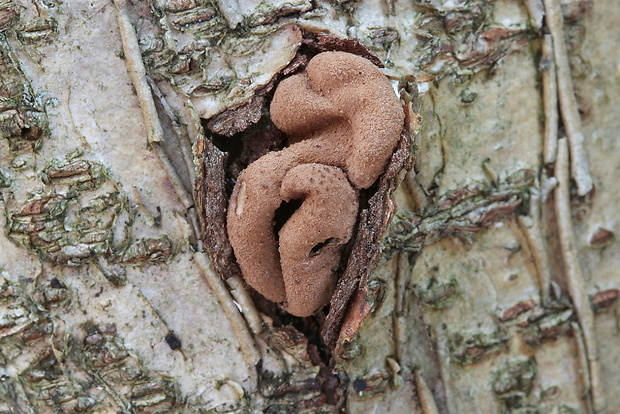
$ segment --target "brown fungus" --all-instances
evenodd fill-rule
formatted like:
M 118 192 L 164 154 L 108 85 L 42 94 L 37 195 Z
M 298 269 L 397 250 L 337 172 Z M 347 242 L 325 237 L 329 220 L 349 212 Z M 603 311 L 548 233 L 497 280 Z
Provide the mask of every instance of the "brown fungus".
M 344 52 L 325 52 L 317 55 L 310 61 L 305 71 L 283 80 L 276 89 L 270 109 L 271 118 L 275 125 L 287 135 L 290 146 L 280 151 L 268 153 L 248 166 L 238 178 L 228 208 L 227 225 L 230 241 L 244 277 L 248 284 L 269 300 L 280 303 L 285 310 L 296 316 L 308 316 L 329 302 L 336 283 L 336 273 L 344 246 L 351 239 L 358 209 L 358 190 L 370 187 L 382 173 L 399 139 L 404 121 L 403 109 L 387 78 L 369 60 Z M 292 199 L 302 203 L 277 232 L 275 212 Z

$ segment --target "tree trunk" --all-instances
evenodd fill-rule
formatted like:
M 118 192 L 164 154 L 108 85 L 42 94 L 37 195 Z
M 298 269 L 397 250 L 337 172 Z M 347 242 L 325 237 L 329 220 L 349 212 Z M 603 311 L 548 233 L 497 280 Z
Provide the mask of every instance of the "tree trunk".
M 0 1 L 0 198 L 3 231 L 0 238 L 0 413 L 178 413 L 611 413 L 620 412 L 619 375 L 618 270 L 620 263 L 617 177 L 620 163 L 618 102 L 620 98 L 619 8 L 612 1 L 552 0 L 442 2 L 433 0 L 281 1 L 125 0 L 80 2 Z M 268 105 L 278 81 L 304 66 L 308 57 L 322 50 L 345 50 L 380 62 L 411 115 L 412 146 L 401 140 L 403 155 L 410 149 L 415 160 L 407 174 L 396 174 L 407 161 L 395 155 L 376 191 L 381 221 L 392 217 L 388 228 L 372 227 L 375 239 L 359 230 L 358 237 L 376 257 L 357 257 L 375 266 L 367 276 L 363 266 L 350 270 L 329 307 L 308 318 L 293 318 L 245 286 L 222 225 L 232 181 L 244 164 L 281 145 L 282 138 L 269 119 Z

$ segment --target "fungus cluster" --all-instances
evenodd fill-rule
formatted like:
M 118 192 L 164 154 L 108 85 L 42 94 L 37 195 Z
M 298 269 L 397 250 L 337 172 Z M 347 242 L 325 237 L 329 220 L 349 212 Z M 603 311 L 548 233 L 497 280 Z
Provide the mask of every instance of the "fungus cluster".
M 275 125 L 287 135 L 289 146 L 280 151 L 268 153 L 247 167 L 239 176 L 230 200 L 227 217 L 227 228 L 231 244 L 245 280 L 258 292 L 295 316 L 308 316 L 329 302 L 334 290 L 342 251 L 352 236 L 357 217 L 359 190 L 370 187 L 383 171 L 398 141 L 404 122 L 403 109 L 386 76 L 367 59 L 344 52 L 325 52 L 317 55 L 310 61 L 305 71 L 283 80 L 276 89 L 270 109 L 271 118 Z M 301 204 L 282 226 L 276 224 L 276 211 L 284 204 L 293 200 Z

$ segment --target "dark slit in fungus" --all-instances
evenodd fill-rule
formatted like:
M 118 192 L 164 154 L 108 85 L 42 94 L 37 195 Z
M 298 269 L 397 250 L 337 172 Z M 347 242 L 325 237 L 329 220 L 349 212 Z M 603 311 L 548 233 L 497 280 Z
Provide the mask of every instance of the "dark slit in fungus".
M 274 217 L 274 232 L 276 239 L 279 239 L 279 233 L 284 225 L 299 208 L 302 204 L 303 200 L 293 199 L 289 201 L 282 201 L 279 207 L 275 210 Z
M 330 244 L 334 244 L 338 243 L 338 240 L 334 238 L 328 238 L 328 239 L 313 246 L 311 250 L 310 251 L 310 257 L 315 256 L 320 253 L 321 249 Z

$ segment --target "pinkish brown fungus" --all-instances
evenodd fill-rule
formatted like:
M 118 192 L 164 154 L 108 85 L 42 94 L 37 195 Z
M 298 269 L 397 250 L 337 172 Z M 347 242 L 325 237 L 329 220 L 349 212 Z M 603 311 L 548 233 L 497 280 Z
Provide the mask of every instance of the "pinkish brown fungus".
M 362 57 L 342 52 L 325 52 L 317 55 L 310 61 L 305 72 L 287 78 L 278 85 L 270 109 L 273 123 L 287 135 L 290 146 L 280 151 L 269 153 L 248 166 L 239 177 L 230 200 L 227 219 L 229 237 L 244 277 L 248 284 L 269 300 L 280 303 L 285 310 L 296 316 L 308 316 L 329 302 L 336 284 L 336 273 L 344 246 L 351 238 L 358 210 L 358 190 L 370 187 L 382 172 L 398 141 L 404 122 L 403 109 L 388 80 L 372 63 Z M 298 199 L 302 204 L 275 235 L 275 213 L 282 203 Z

